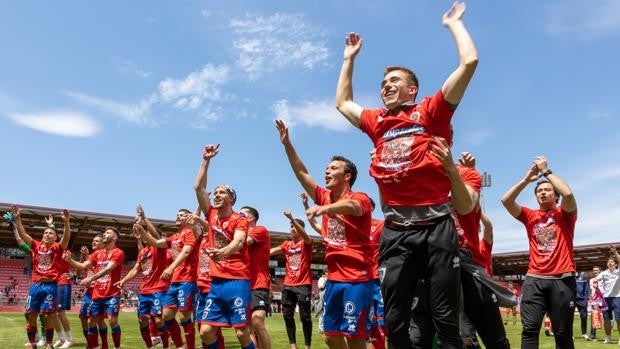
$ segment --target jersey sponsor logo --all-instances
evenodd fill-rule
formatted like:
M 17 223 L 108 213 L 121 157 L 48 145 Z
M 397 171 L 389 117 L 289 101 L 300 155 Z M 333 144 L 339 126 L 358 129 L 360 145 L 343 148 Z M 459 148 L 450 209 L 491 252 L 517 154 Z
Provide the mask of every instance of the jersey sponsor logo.
M 543 222 L 534 224 L 533 231 L 538 245 L 537 247 L 539 251 L 545 253 L 549 253 L 554 251 L 557 244 L 557 233 L 554 226 L 555 220 L 553 217 L 549 217 L 546 222 L 542 223 Z
M 327 235 L 325 239 L 328 244 L 334 246 L 342 247 L 346 247 L 345 228 L 344 222 L 340 218 L 334 217 L 329 217 L 327 224 Z
M 349 301 L 348 300 L 345 304 L 344 310 L 345 314 L 346 314 L 350 315 L 354 313 L 355 309 L 355 305 L 353 302 Z
M 460 258 L 457 256 L 455 256 L 452 260 L 453 266 L 451 267 L 455 268 L 459 268 L 460 266 Z
M 48 249 L 46 250 L 39 250 L 37 251 L 38 255 L 38 269 L 42 271 L 46 271 L 52 268 L 52 251 Z
M 241 307 L 243 305 L 243 301 L 240 297 L 236 297 L 234 300 L 234 305 L 237 307 Z
M 413 125 L 413 126 L 389 130 L 384 133 L 382 137 L 386 139 L 391 139 L 400 137 L 409 136 L 416 134 L 421 134 L 425 133 L 425 127 L 420 125 Z

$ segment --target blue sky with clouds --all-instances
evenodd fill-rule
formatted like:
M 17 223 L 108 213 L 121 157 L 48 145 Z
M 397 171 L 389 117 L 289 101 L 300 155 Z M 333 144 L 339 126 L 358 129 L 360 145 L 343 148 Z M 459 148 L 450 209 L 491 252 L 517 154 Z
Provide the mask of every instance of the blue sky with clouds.
M 131 215 L 138 201 L 152 217 L 173 219 L 177 208 L 196 206 L 192 187 L 203 144 L 222 143 L 220 153 L 212 163 L 208 187 L 227 182 L 238 190 L 238 205 L 253 205 L 261 211 L 261 223 L 273 230 L 287 230 L 287 223 L 281 212 L 289 208 L 297 215 L 303 214 L 298 196 L 301 189 L 290 170 L 272 121 L 279 116 L 290 122 L 292 141 L 318 182 L 332 153 L 353 158 L 361 171 L 356 188 L 378 198 L 375 182 L 367 174 L 371 144 L 367 137 L 347 123 L 334 109 L 334 95 L 345 35 L 350 31 L 358 31 L 365 42 L 356 62 L 354 85 L 356 100 L 367 107 L 380 106 L 379 87 L 385 65 L 409 65 L 420 76 L 420 96 L 434 94 L 459 62 L 450 32 L 441 25 L 441 17 L 452 2 L 427 0 L 380 2 L 356 1 L 316 2 L 264 1 L 251 3 L 239 1 L 36 2 L 32 1 L 5 2 L 0 5 L 0 77 L 0 122 L 2 153 L 0 201 Z M 523 227 L 506 213 L 498 201 L 505 190 L 522 177 L 535 155 L 546 154 L 551 168 L 572 186 L 580 207 L 575 244 L 617 241 L 620 222 L 619 110 L 616 102 L 620 30 L 620 2 L 610 0 L 593 1 L 555 0 L 548 1 L 468 2 L 464 20 L 480 52 L 478 69 L 454 118 L 455 138 L 454 152 L 469 151 L 478 156 L 478 169 L 492 174 L 492 186 L 484 192 L 484 206 L 495 224 L 496 251 L 525 250 L 527 246 Z M 530 187 L 519 198 L 520 203 L 535 205 Z

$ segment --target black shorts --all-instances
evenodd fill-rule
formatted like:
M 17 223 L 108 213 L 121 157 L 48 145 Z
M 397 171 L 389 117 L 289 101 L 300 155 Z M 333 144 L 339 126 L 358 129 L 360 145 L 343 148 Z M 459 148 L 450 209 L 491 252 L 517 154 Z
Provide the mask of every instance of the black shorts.
M 268 311 L 270 304 L 269 293 L 269 289 L 256 289 L 252 290 L 252 294 L 251 309 L 252 312 L 258 310 L 263 310 Z

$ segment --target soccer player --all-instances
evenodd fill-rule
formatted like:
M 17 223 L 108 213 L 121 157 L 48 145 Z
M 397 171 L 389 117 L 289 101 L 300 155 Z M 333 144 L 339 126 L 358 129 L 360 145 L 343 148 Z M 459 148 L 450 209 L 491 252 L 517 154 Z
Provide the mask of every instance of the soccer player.
M 379 253 L 379 244 L 382 231 L 383 231 L 384 221 L 377 219 L 371 219 L 371 226 L 370 245 L 372 253 L 372 275 L 374 284 L 373 289 L 373 311 L 370 322 L 370 339 L 371 349 L 385 349 L 385 335 L 384 312 L 384 306 L 380 288 L 379 269 L 378 259 Z M 374 201 L 371 197 L 370 200 L 372 211 L 374 211 L 376 206 Z
M 192 219 L 192 213 L 186 209 L 181 209 L 177 211 L 175 223 L 178 231 L 169 237 L 156 239 L 150 232 L 151 229 L 143 232 L 142 237 L 145 242 L 151 246 L 159 248 L 169 248 L 172 254 L 173 262 L 162 271 L 161 278 L 165 280 L 170 280 L 170 285 L 163 298 L 163 315 L 165 326 L 169 332 L 171 338 L 177 348 L 184 348 L 179 325 L 175 318 L 178 311 L 184 332 L 187 349 L 195 349 L 195 329 L 192 314 L 196 306 L 198 254 L 198 248 L 197 233 L 188 221 Z
M 321 233 L 321 226 L 318 222 L 316 218 L 309 219 L 309 221 L 312 228 L 320 235 Z M 308 203 L 308 197 L 307 193 L 303 192 L 300 194 L 301 200 L 302 198 L 302 203 L 304 207 L 304 210 L 308 210 L 310 207 Z
M 250 263 L 250 281 L 252 293 L 251 312 L 251 326 L 256 338 L 257 345 L 262 349 L 271 349 L 271 338 L 265 326 L 265 318 L 267 314 L 267 310 L 270 306 L 270 300 L 269 295 L 271 284 L 269 268 L 269 262 L 271 243 L 269 232 L 264 226 L 256 225 L 259 218 L 259 213 L 255 208 L 248 206 L 244 206 L 239 211 L 245 215 L 248 225 L 248 234 L 246 240 L 248 248 Z
M 310 349 L 312 336 L 311 303 L 310 298 L 312 290 L 311 265 L 313 250 L 313 239 L 305 232 L 305 224 L 301 219 L 297 219 L 293 217 L 290 211 L 285 211 L 284 215 L 290 222 L 290 227 L 291 239 L 283 242 L 269 251 L 272 256 L 282 254 L 285 256 L 285 275 L 282 292 L 282 309 L 285 326 L 290 345 L 290 349 L 297 349 L 296 338 L 296 326 L 294 317 L 295 311 L 298 305 L 304 337 L 305 348 Z
M 373 284 L 371 271 L 372 265 L 372 257 L 366 249 L 370 239 L 371 219 L 371 207 L 369 198 L 365 193 L 351 191 L 351 187 L 355 182 L 357 175 L 357 169 L 351 161 L 341 156 L 333 156 L 325 171 L 325 188 L 319 186 L 309 173 L 290 141 L 287 128 L 283 121 L 276 119 L 276 127 L 291 167 L 296 177 L 316 206 L 310 207 L 306 212 L 307 218 L 322 217 L 322 228 L 321 233 L 326 251 L 326 262 L 328 270 L 328 279 L 325 292 L 324 331 L 327 344 L 331 349 L 340 348 L 358 349 L 366 346 L 365 340 L 368 334 L 368 319 L 372 301 Z
M 488 275 L 492 277 L 493 276 L 492 265 L 492 251 L 494 238 L 493 237 L 493 226 L 491 221 L 489 217 L 482 211 L 481 220 L 483 231 L 482 236 L 480 240 L 480 255 L 482 259 L 482 265 L 485 269 Z
M 612 318 L 615 318 L 618 331 L 620 332 L 620 269 L 618 269 L 618 265 L 620 262 L 620 255 L 613 246 L 610 246 L 610 255 L 607 261 L 607 269 L 599 274 L 594 278 L 598 281 L 600 289 L 602 292 L 606 302 L 607 308 L 603 313 L 604 321 L 605 340 L 604 341 L 605 344 L 611 344 L 611 340 L 612 326 L 611 322 Z M 620 345 L 620 339 L 618 343 Z
M 102 338 L 102 347 L 107 347 L 107 328 L 104 319 L 109 316 L 109 324 L 111 329 L 114 347 L 119 349 L 121 345 L 121 328 L 118 322 L 118 316 L 120 309 L 120 289 L 114 285 L 121 279 L 121 271 L 124 260 L 124 252 L 115 246 L 120 235 L 119 230 L 110 226 L 104 229 L 103 238 L 104 249 L 93 251 L 86 261 L 81 263 L 72 259 L 70 253 L 65 253 L 63 257 L 72 267 L 82 271 L 93 268 L 94 274 L 85 278 L 80 282 L 81 286 L 88 287 L 93 284 L 92 302 L 88 310 L 88 334 L 87 343 L 90 348 L 99 348 L 98 333 Z
M 138 218 L 133 227 L 134 236 L 141 247 L 138 253 L 135 265 L 115 286 L 122 289 L 125 284 L 141 273 L 143 277 L 140 286 L 140 292 L 138 298 L 138 317 L 141 336 L 149 349 L 153 347 L 151 336 L 149 329 L 150 318 L 152 317 L 157 328 L 161 329 L 160 333 L 162 333 L 164 346 L 167 347 L 167 334 L 162 317 L 162 301 L 164 296 L 170 285 L 169 280 L 160 278 L 167 265 L 167 248 L 154 247 L 140 242 L 145 231 L 141 224 L 143 221 L 147 226 L 147 228 L 152 236 L 159 238 L 159 233 L 146 217 L 142 207 L 138 205 L 137 210 Z
M 73 345 L 73 341 L 70 324 L 66 313 L 71 307 L 71 297 L 72 293 L 71 280 L 69 279 L 70 269 L 69 264 L 63 260 L 60 264 L 60 269 L 57 289 L 58 293 L 57 298 L 57 317 L 59 321 L 54 324 L 55 329 L 59 336 L 58 340 L 54 343 L 53 347 L 63 349 L 69 348 Z M 53 215 L 49 215 L 45 220 L 48 227 L 54 229 L 53 219 Z
M 455 41 L 459 57 L 459 65 L 447 79 L 435 96 L 423 99 L 419 104 L 414 104 L 418 91 L 418 79 L 412 71 L 403 67 L 387 67 L 381 85 L 381 97 L 386 108 L 374 110 L 364 109 L 353 101 L 352 80 L 354 61 L 362 46 L 362 40 L 358 34 L 350 33 L 346 40 L 342 65 L 336 92 L 336 106 L 346 119 L 369 136 L 374 144 L 376 155 L 371 164 L 370 173 L 378 183 L 385 219 L 385 226 L 380 245 L 380 269 L 386 317 L 385 322 L 390 348 L 408 348 L 412 345 L 409 335 L 411 310 L 418 280 L 425 278 L 430 288 L 430 296 L 427 301 L 433 306 L 432 322 L 444 347 L 458 348 L 462 346 L 458 323 L 458 301 L 459 267 L 454 224 L 450 217 L 449 197 L 450 183 L 444 167 L 427 152 L 433 136 L 440 136 L 451 141 L 450 123 L 454 112 L 461 100 L 478 64 L 478 53 L 462 21 L 465 8 L 463 3 L 456 2 L 443 17 L 443 25 L 449 29 Z
M 246 242 L 248 227 L 248 222 L 244 216 L 234 211 L 233 207 L 237 197 L 233 188 L 227 185 L 217 185 L 213 193 L 213 205 L 211 205 L 206 189 L 209 164 L 214 156 L 218 153 L 219 145 L 208 145 L 204 147 L 202 161 L 197 174 L 194 187 L 200 208 L 206 215 L 210 230 L 209 239 L 209 254 L 212 262 L 209 267 L 211 276 L 211 286 L 204 310 L 198 312 L 204 325 L 200 331 L 202 341 L 206 343 L 208 349 L 217 349 L 219 342 L 216 333 L 220 327 L 233 327 L 242 349 L 255 349 L 254 344 L 251 340 L 251 333 L 248 321 L 251 299 L 249 263 Z
M 525 225 L 530 246 L 528 271 L 522 286 L 522 294 L 520 308 L 523 327 L 522 336 L 522 348 L 537 348 L 539 343 L 539 334 L 544 311 L 549 312 L 553 326 L 556 346 L 560 348 L 574 348 L 572 335 L 576 286 L 574 274 L 576 270 L 573 253 L 573 244 L 575 223 L 577 219 L 577 204 L 571 189 L 563 180 L 549 169 L 546 157 L 538 156 L 534 160 L 524 177 L 503 195 L 502 203 L 510 214 Z M 515 198 L 531 183 L 537 181 L 542 177 L 546 178 L 536 184 L 534 191 L 539 207 L 538 209 L 531 209 L 518 204 Z M 556 203 L 562 198 L 559 207 Z
M 32 347 L 35 347 L 36 320 L 39 313 L 45 314 L 45 336 L 47 347 L 51 349 L 54 329 L 53 325 L 58 319 L 56 314 L 57 306 L 57 281 L 60 276 L 63 252 L 67 247 L 71 236 L 70 217 L 68 210 L 63 210 L 61 215 L 64 227 L 63 237 L 60 242 L 56 242 L 58 237 L 54 228 L 49 227 L 44 230 L 42 240 L 38 241 L 32 238 L 26 231 L 21 220 L 20 209 L 16 206 L 11 206 L 11 210 L 19 236 L 30 248 L 33 269 L 32 280 L 26 304 L 26 313 L 28 317 L 28 323 L 26 329 L 28 339 Z
M 82 305 L 80 309 L 79 316 L 84 337 L 88 342 L 88 310 L 92 302 L 93 284 L 91 283 L 88 287 L 84 289 L 84 293 L 82 299 Z M 91 245 L 93 252 L 99 250 L 103 249 L 105 246 L 103 242 L 103 234 L 97 234 L 93 239 Z M 85 262 L 90 254 L 88 247 L 82 246 L 80 250 L 81 252 L 80 262 L 82 263 Z M 91 277 L 94 273 L 94 269 L 92 266 L 85 271 L 85 278 Z M 107 337 L 107 331 L 107 329 L 105 333 Z

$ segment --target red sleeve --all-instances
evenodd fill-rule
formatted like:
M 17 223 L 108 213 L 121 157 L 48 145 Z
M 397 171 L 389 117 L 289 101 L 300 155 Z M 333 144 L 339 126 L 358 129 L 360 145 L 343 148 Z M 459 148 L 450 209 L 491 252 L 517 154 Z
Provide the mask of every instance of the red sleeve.
M 426 110 L 430 122 L 429 126 L 431 129 L 430 133 L 445 138 L 450 143 L 452 142 L 451 121 L 454 111 L 454 107 L 445 101 L 441 88 L 433 97 L 425 97 L 419 105 Z
M 480 194 L 482 183 L 482 177 L 479 172 L 475 169 L 460 165 L 458 165 L 457 168 L 461 177 L 462 177 L 464 183 L 469 186 L 478 194 Z
M 374 131 L 376 127 L 377 123 L 377 116 L 386 112 L 382 109 L 376 109 L 372 110 L 368 109 L 363 109 L 360 118 L 360 127 L 361 131 L 369 135 L 372 140 L 376 138 L 374 135 Z
M 328 204 L 330 202 L 326 202 L 325 198 L 329 196 L 329 191 L 325 189 L 318 185 L 317 185 L 315 189 L 315 204 L 320 205 Z
M 187 228 L 182 231 L 182 240 L 183 246 L 188 245 L 195 247 L 197 242 L 196 239 L 193 229 Z
M 364 193 L 359 192 L 355 192 L 351 197 L 351 199 L 357 201 L 360 205 L 363 211 L 363 215 L 369 214 L 371 211 L 371 205 L 369 197 Z
M 245 217 L 240 216 L 238 220 L 236 221 L 235 228 L 233 232 L 233 237 L 234 235 L 234 231 L 239 230 L 243 231 L 247 236 L 249 228 L 247 220 Z
M 256 226 L 249 234 L 248 232 L 249 235 L 254 241 L 257 244 L 263 243 L 267 241 L 268 235 L 269 234 L 266 228 L 262 226 Z
M 517 220 L 521 221 L 524 225 L 527 225 L 530 215 L 531 217 L 532 210 L 524 206 L 521 206 L 521 212 L 519 216 L 518 215 Z
M 165 240 L 168 248 L 170 248 L 172 245 L 172 236 L 168 236 L 170 237 L 166 237 Z
M 279 247 L 280 247 L 283 252 L 284 252 L 285 254 L 288 249 L 288 241 L 285 241 L 281 243 Z

